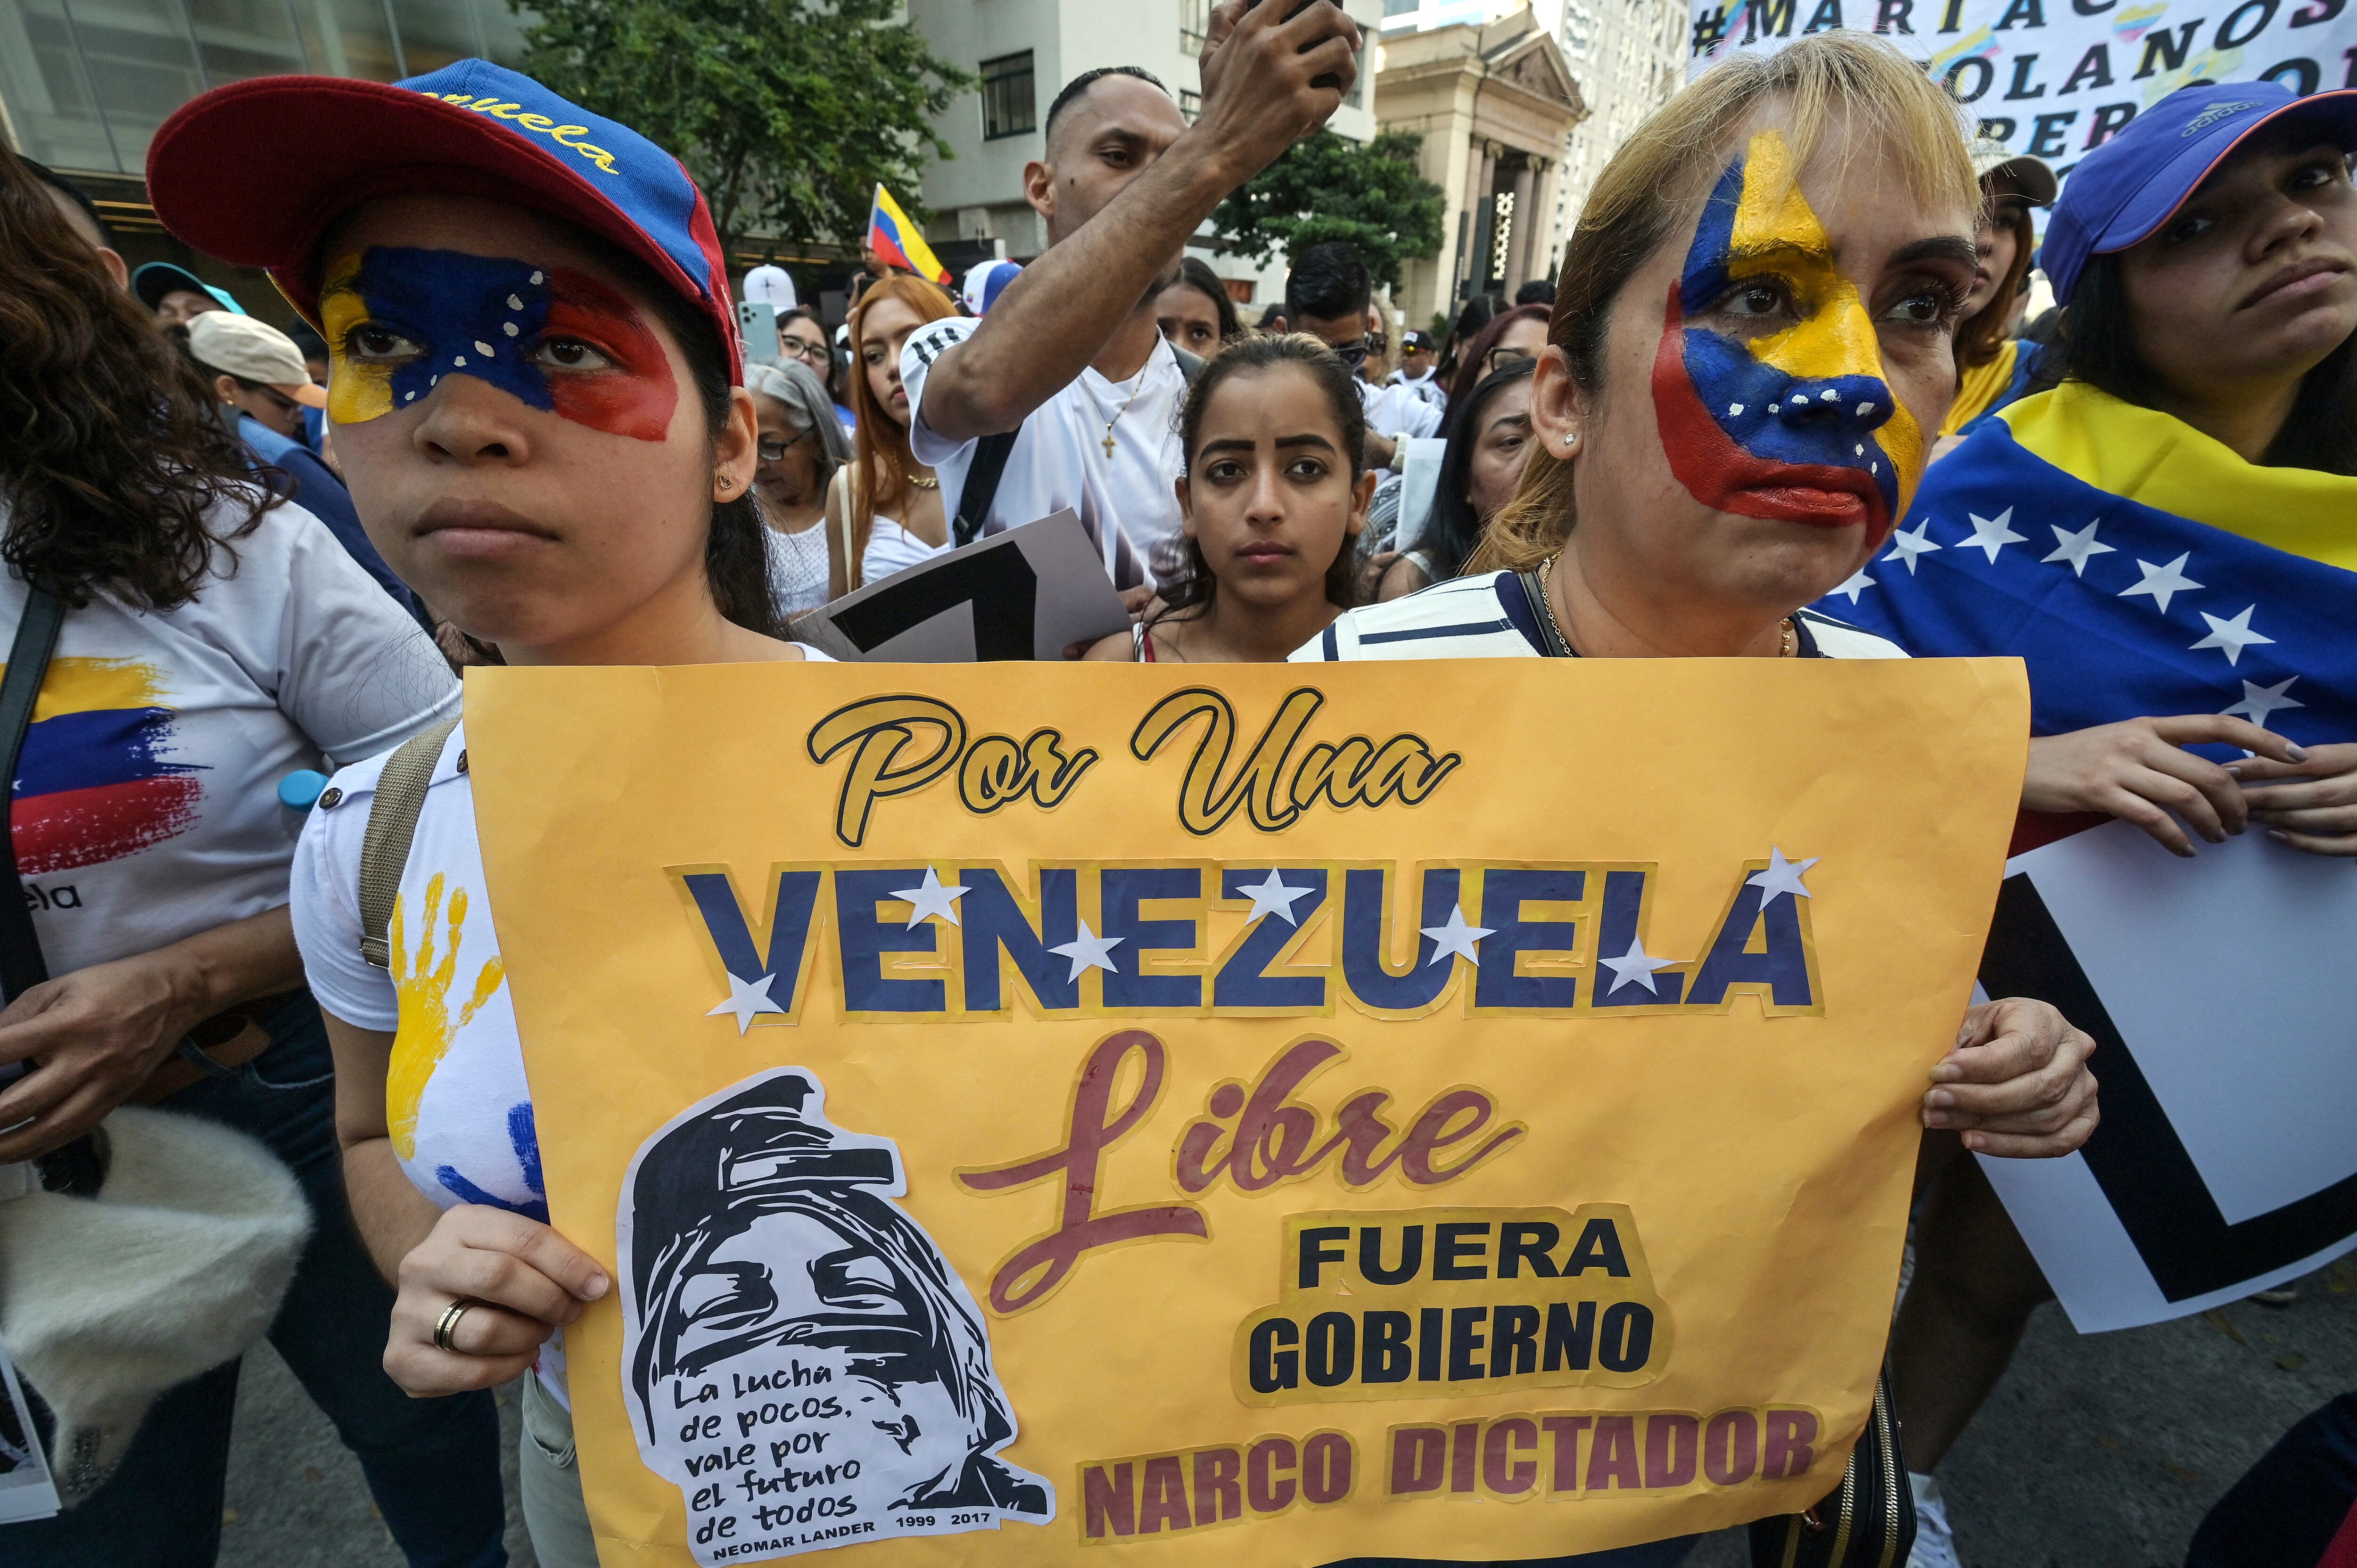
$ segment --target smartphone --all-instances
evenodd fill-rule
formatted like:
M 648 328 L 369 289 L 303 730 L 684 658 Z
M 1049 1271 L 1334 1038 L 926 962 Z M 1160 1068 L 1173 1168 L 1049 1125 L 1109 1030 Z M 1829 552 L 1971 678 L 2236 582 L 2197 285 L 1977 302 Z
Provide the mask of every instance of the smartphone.
M 1340 76 L 1329 72 L 1313 78 L 1310 86 L 1340 91 L 1342 84 Z M 1284 20 L 1289 22 L 1314 5 L 1318 0 L 1301 0 L 1285 15 Z M 1262 0 L 1247 0 L 1246 10 L 1255 8 Z M 1299 52 L 1308 52 L 1308 45 Z
M 780 362 L 780 347 L 777 325 L 778 311 L 775 306 L 767 302 L 744 301 L 737 304 L 737 310 L 745 357 L 748 362 L 774 365 Z

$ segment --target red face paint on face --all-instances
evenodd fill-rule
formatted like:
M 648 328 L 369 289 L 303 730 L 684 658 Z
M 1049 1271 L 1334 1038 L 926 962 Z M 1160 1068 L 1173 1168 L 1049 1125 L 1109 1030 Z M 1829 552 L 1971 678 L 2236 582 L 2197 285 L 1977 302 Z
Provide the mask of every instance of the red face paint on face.
M 1680 285 L 1669 286 L 1663 328 L 1651 377 L 1659 431 L 1674 476 L 1702 504 L 1730 514 L 1834 528 L 1864 522 L 1870 545 L 1878 546 L 1892 526 L 1889 506 L 1879 488 L 1865 470 L 1846 466 L 1783 463 L 1760 457 L 1738 446 L 1704 403 L 1688 371 Z
M 557 413 L 565 418 L 604 432 L 648 442 L 666 438 L 678 397 L 676 381 L 660 341 L 622 296 L 597 281 L 571 268 L 552 268 L 545 332 L 539 356 Z

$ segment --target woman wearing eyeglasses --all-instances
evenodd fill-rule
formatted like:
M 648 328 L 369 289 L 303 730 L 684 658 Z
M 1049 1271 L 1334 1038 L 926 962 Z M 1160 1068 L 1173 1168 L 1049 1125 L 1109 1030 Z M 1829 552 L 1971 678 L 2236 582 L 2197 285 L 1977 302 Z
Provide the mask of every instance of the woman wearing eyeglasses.
M 782 618 L 823 605 L 840 565 L 824 525 L 825 496 L 836 472 L 851 460 L 850 443 L 834 414 L 831 398 L 820 378 L 797 357 L 778 365 L 748 365 L 745 382 L 754 397 L 758 424 L 758 467 L 753 483 L 766 526 L 764 539 L 774 602 Z
M 1460 358 L 1448 392 L 1452 404 L 1460 400 L 1486 377 L 1521 362 L 1534 361 L 1547 345 L 1550 311 L 1547 306 L 1533 305 L 1515 307 L 1495 316 L 1467 348 Z

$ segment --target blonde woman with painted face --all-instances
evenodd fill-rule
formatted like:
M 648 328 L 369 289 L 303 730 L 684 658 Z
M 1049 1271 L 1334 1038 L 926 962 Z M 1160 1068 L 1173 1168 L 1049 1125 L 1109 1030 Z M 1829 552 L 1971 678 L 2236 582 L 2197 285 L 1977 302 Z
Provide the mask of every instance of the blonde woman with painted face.
M 1567 248 L 1549 335 L 1534 371 L 1530 417 L 1537 447 L 1515 499 L 1491 524 L 1469 575 L 1386 604 L 1348 612 L 1294 656 L 1297 660 L 1383 658 L 1904 658 L 1899 646 L 1803 608 L 1858 569 L 1903 515 L 1956 383 L 1953 329 L 1975 274 L 1977 192 L 1954 106 L 1897 52 L 1857 35 L 1820 34 L 1768 58 L 1738 57 L 1713 69 L 1638 129 L 1606 168 Z M 1969 1009 L 1920 1107 L 1924 1127 L 1958 1130 L 1966 1147 L 1999 1157 L 2059 1157 L 2082 1146 L 2097 1119 L 2089 1039 L 2044 1003 L 2006 999 Z M 1687 1539 L 1566 1560 L 1620 1568 L 1674 1564 L 1692 1545 Z

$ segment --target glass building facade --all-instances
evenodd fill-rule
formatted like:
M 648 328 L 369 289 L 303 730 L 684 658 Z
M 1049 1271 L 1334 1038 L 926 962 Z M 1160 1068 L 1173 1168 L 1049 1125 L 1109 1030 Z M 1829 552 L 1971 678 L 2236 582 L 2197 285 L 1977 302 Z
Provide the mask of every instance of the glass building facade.
M 26 155 L 59 169 L 140 177 L 151 134 L 178 106 L 211 87 L 254 76 L 292 73 L 328 74 L 392 81 L 475 55 L 514 65 L 522 52 L 522 23 L 505 0 L 0 0 L 0 112 L 12 142 Z M 289 125 L 288 136 L 306 134 L 301 125 Z

